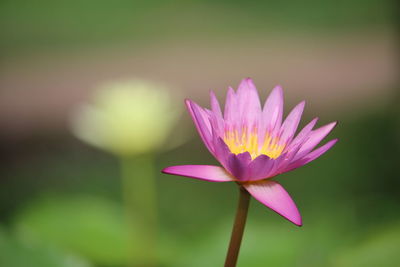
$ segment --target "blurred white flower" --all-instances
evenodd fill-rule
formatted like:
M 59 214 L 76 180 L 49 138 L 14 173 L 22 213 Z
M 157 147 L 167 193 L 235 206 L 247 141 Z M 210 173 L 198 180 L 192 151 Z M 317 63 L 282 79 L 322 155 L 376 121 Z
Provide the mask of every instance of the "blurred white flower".
M 164 85 L 142 80 L 128 80 L 105 83 L 95 91 L 91 102 L 79 107 L 73 114 L 72 119 L 72 131 L 78 138 L 87 143 L 118 155 L 135 155 L 153 151 L 160 148 L 165 142 L 172 128 L 174 127 L 180 113 L 179 106 L 172 103 L 172 99 L 171 92 Z

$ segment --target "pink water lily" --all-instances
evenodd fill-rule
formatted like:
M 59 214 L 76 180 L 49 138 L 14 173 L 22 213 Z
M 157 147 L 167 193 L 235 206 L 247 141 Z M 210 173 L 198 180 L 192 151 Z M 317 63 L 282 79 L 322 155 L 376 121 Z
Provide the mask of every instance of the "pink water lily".
M 283 122 L 283 89 L 279 86 L 275 86 L 262 108 L 257 90 L 252 80 L 248 77 L 240 83 L 237 93 L 230 87 L 227 93 L 225 108 L 223 114 L 215 94 L 211 90 L 211 109 L 203 108 L 191 100 L 186 100 L 186 104 L 198 131 L 204 143 L 212 155 L 219 161 L 222 166 L 200 165 L 189 165 L 171 166 L 164 169 L 163 173 L 189 177 L 214 182 L 225 182 L 234 181 L 244 188 L 257 200 L 295 224 L 301 226 L 302 222 L 301 216 L 293 200 L 283 187 L 271 178 L 304 165 L 316 159 L 332 147 L 338 140 L 334 139 L 316 149 L 320 141 L 325 138 L 335 126 L 336 121 L 316 129 L 313 129 L 317 121 L 317 117 L 310 122 L 295 136 L 305 104 L 304 100 L 295 106 Z

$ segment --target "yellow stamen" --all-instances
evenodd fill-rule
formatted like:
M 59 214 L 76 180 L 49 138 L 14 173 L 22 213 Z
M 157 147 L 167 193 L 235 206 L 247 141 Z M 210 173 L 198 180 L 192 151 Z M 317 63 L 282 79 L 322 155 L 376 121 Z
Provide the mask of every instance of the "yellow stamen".
M 250 153 L 252 159 L 254 159 L 260 155 L 264 154 L 271 158 L 275 159 L 279 157 L 286 146 L 283 144 L 279 144 L 279 138 L 273 137 L 267 132 L 262 143 L 259 142 L 258 134 L 256 127 L 250 131 L 244 126 L 240 134 L 237 129 L 225 131 L 224 140 L 226 144 L 229 148 L 231 152 L 237 155 L 241 153 L 248 152 Z

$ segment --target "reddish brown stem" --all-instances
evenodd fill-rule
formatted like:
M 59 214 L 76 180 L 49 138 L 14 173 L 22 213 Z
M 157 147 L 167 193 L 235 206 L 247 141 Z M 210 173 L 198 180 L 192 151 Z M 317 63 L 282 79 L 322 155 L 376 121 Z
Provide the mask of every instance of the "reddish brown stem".
M 241 186 L 239 186 L 239 200 L 235 220 L 233 227 L 229 246 L 225 262 L 225 267 L 235 267 L 237 262 L 244 230 L 246 222 L 247 216 L 250 200 L 250 194 Z

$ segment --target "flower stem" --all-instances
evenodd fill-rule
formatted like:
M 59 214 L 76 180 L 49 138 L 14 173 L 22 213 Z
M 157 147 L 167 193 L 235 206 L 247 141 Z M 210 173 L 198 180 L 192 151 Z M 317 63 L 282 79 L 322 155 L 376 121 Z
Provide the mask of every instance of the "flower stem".
M 156 266 L 156 243 L 157 221 L 156 191 L 155 187 L 153 159 L 149 156 L 143 156 L 139 157 L 127 157 L 121 158 L 121 169 L 122 187 L 126 211 L 126 217 L 129 229 L 129 242 L 128 246 L 130 259 L 129 266 Z
M 225 267 L 235 267 L 237 262 L 238 257 L 242 239 L 247 217 L 248 210 L 250 201 L 250 194 L 241 186 L 239 186 L 239 200 L 235 220 L 233 227 L 229 246 L 225 262 Z

